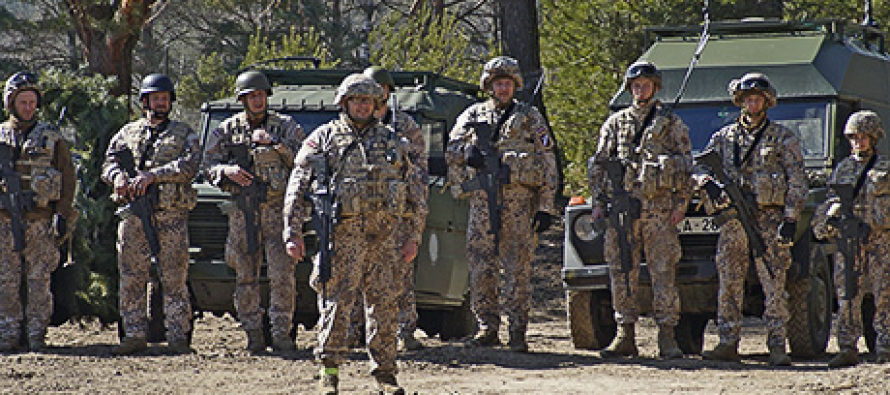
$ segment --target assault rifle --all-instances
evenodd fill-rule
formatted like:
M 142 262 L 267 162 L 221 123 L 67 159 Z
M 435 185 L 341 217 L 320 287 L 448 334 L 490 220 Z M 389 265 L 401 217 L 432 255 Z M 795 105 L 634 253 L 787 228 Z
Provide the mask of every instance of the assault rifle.
M 755 260 L 760 258 L 766 253 L 766 246 L 762 237 L 762 233 L 756 218 L 755 211 L 750 202 L 745 196 L 738 184 L 731 179 L 726 172 L 723 165 L 723 159 L 720 154 L 712 150 L 708 150 L 694 157 L 695 165 L 701 164 L 709 168 L 716 181 L 712 186 L 705 186 L 705 190 L 710 200 L 718 206 L 718 202 L 722 201 L 724 196 L 728 197 L 729 207 L 720 212 L 715 219 L 718 227 L 733 219 L 738 219 L 747 237 L 750 250 Z M 770 277 L 774 276 L 768 265 L 763 265 Z
M 621 267 L 620 272 L 625 275 L 625 281 L 627 296 L 631 296 L 630 283 L 630 275 L 633 265 L 633 252 L 630 240 L 633 229 L 634 220 L 639 219 L 641 214 L 641 202 L 637 199 L 632 197 L 630 192 L 624 188 L 625 166 L 622 160 L 615 158 L 609 158 L 604 165 L 612 190 L 606 223 L 616 230 Z M 597 227 L 603 229 L 606 227 L 601 225 Z
M 156 264 L 161 249 L 154 212 L 154 208 L 158 201 L 158 190 L 156 182 L 148 185 L 146 194 L 132 198 L 128 204 L 118 209 L 116 213 L 118 216 L 127 211 L 136 216 L 140 219 L 150 252 L 152 263 Z M 115 158 L 118 164 L 131 180 L 137 176 L 138 172 L 132 151 L 128 148 L 110 152 L 111 156 Z
M 2 186 L 2 192 L 0 192 L 0 207 L 4 208 L 9 213 L 11 220 L 11 229 L 13 240 L 14 251 L 20 252 L 24 249 L 25 227 L 24 229 L 23 218 L 24 214 L 34 208 L 34 195 L 33 191 L 23 191 L 21 187 L 21 176 L 15 169 L 15 152 L 13 147 L 5 143 L 0 143 L 0 186 Z
M 255 254 L 259 249 L 259 240 L 258 231 L 260 215 L 259 209 L 261 203 L 265 202 L 266 192 L 267 187 L 266 183 L 261 181 L 252 173 L 253 177 L 249 186 L 242 186 L 238 192 L 233 194 L 236 205 L 243 213 L 245 222 L 247 250 L 248 254 Z M 252 159 L 247 144 L 227 144 L 226 147 L 228 153 L 229 163 L 236 165 L 249 172 L 252 167 Z
M 510 181 L 510 168 L 505 164 L 501 163 L 500 156 L 493 142 L 497 135 L 497 130 L 493 133 L 491 125 L 485 122 L 469 122 L 466 126 L 475 130 L 476 144 L 484 159 L 484 166 L 478 170 L 476 178 L 462 183 L 460 188 L 464 193 L 482 189 L 486 192 L 489 223 L 488 233 L 494 236 L 494 254 L 499 254 L 499 234 L 501 229 L 503 208 L 502 199 L 502 186 Z
M 326 283 L 330 280 L 332 273 L 331 269 L 335 243 L 334 236 L 334 229 L 339 217 L 337 201 L 332 177 L 326 158 L 323 154 L 308 156 L 308 162 L 313 172 L 315 179 L 315 190 L 310 196 L 313 206 L 312 221 L 318 237 L 319 255 L 319 281 L 322 285 L 322 299 L 324 302 L 326 295 Z
M 856 192 L 854 185 L 850 184 L 832 184 L 827 185 L 836 193 L 840 201 L 838 212 L 829 218 L 829 224 L 837 228 L 839 232 L 837 239 L 838 250 L 844 258 L 844 301 L 852 301 L 858 293 L 858 280 L 861 272 L 856 270 L 856 262 L 860 255 L 861 246 L 864 240 L 868 238 L 870 232 L 869 225 L 856 216 L 853 209 Z

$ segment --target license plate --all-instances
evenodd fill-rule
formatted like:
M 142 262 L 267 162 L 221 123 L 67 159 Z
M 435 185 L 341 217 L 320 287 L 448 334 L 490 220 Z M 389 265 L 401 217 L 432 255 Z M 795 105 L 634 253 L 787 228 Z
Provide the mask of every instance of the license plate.
M 719 232 L 719 228 L 716 224 L 713 217 L 687 217 L 677 225 L 678 231 L 682 234 L 715 234 Z

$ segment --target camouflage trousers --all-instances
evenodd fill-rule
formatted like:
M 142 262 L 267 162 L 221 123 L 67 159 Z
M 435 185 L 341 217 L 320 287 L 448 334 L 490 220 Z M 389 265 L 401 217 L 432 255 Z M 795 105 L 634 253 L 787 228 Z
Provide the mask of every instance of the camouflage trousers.
M 637 321 L 639 314 L 637 302 L 637 292 L 641 262 L 644 252 L 653 287 L 653 309 L 656 322 L 660 325 L 676 326 L 679 321 L 680 309 L 680 300 L 676 280 L 676 272 L 681 253 L 678 233 L 676 227 L 670 225 L 670 210 L 649 210 L 641 214 L 641 218 L 633 222 L 633 232 L 630 236 L 632 263 L 630 274 L 621 273 L 621 258 L 616 228 L 610 228 L 606 231 L 604 243 L 604 258 L 609 265 L 611 286 L 612 301 L 617 324 L 631 324 Z
M 188 248 L 187 213 L 183 211 L 160 211 L 155 213 L 156 229 L 161 247 L 157 261 L 163 297 L 164 325 L 166 329 L 166 338 L 168 342 L 185 341 L 191 329 L 191 308 L 189 295 L 186 283 L 188 267 Z M 148 301 L 147 288 L 151 266 L 151 254 L 141 221 L 137 216 L 127 215 L 119 222 L 117 243 L 118 263 L 120 275 L 119 300 L 120 312 L 126 336 L 146 338 L 148 328 L 147 305 Z
M 857 274 L 855 296 L 847 300 L 845 261 L 841 254 L 837 253 L 834 258 L 834 280 L 837 292 L 837 301 L 839 306 L 835 333 L 839 346 L 855 347 L 863 332 L 863 324 L 861 311 L 862 301 L 865 294 L 872 293 L 874 297 L 875 311 L 873 326 L 877 335 L 876 343 L 880 346 L 890 347 L 890 231 L 873 229 L 866 243 L 863 243 L 859 256 L 853 269 Z
M 273 335 L 289 335 L 292 330 L 296 299 L 296 260 L 287 254 L 282 238 L 283 224 L 283 202 L 260 204 L 260 225 L 258 229 L 258 251 L 252 255 L 247 253 L 247 236 L 243 212 L 236 208 L 229 211 L 229 230 L 225 252 L 227 264 L 236 271 L 236 286 L 234 299 L 237 315 L 243 329 L 248 331 L 262 328 L 263 310 L 261 300 L 259 279 L 261 275 L 264 252 L 270 291 L 268 314 Z
M 524 332 L 527 328 L 532 287 L 531 282 L 531 264 L 536 244 L 536 236 L 531 228 L 533 192 L 525 188 L 504 188 L 498 247 L 500 252 L 495 252 L 494 236 L 489 233 L 489 210 L 484 194 L 475 194 L 471 196 L 467 235 L 467 254 L 470 278 L 471 307 L 477 319 L 480 330 L 492 329 L 497 330 L 500 324 L 500 308 L 498 291 L 501 272 L 504 277 L 503 297 L 505 302 L 503 308 L 508 318 L 509 330 Z
M 26 270 L 27 303 L 24 314 L 27 318 L 27 332 L 29 336 L 38 336 L 44 334 L 50 321 L 53 309 L 53 300 L 50 288 L 51 273 L 58 267 L 60 256 L 50 219 L 25 221 L 24 249 L 21 253 L 15 252 L 10 219 L 5 215 L 0 217 L 0 343 L 18 343 L 23 319 L 23 311 L 20 291 L 23 280 L 22 267 Z
M 744 285 L 746 274 L 752 261 L 747 237 L 739 220 L 731 220 L 721 227 L 717 245 L 716 262 L 719 279 L 718 306 L 718 332 L 721 343 L 734 343 L 739 341 L 743 316 Z M 787 302 L 787 293 L 785 289 L 786 273 L 791 264 L 790 248 L 779 247 L 777 241 L 777 229 L 782 220 L 783 213 L 780 208 L 760 209 L 757 213 L 757 218 L 767 250 L 763 257 L 755 261 L 756 271 L 765 295 L 765 309 L 763 317 L 768 329 L 767 346 L 784 346 L 786 339 L 786 323 L 789 317 Z
M 340 220 L 334 231 L 336 247 L 331 264 L 331 278 L 323 285 L 319 278 L 319 261 L 317 255 L 309 284 L 318 292 L 318 307 L 321 314 L 318 324 L 318 345 L 314 352 L 317 360 L 326 364 L 342 364 L 347 350 L 346 337 L 352 312 L 357 300 L 363 300 L 366 318 L 366 339 L 372 374 L 393 374 L 397 373 L 396 358 L 396 310 L 395 299 L 399 292 L 400 285 L 393 280 L 393 265 L 400 257 L 398 246 L 401 241 L 392 227 L 396 221 L 389 215 L 365 215 Z

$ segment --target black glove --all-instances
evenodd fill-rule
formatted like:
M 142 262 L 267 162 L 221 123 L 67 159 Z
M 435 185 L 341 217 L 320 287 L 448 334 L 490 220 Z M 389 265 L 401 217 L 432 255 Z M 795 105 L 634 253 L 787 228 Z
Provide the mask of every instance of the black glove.
M 475 145 L 468 147 L 465 152 L 465 161 L 468 166 L 477 169 L 482 169 L 485 165 L 484 160 L 484 156 L 480 149 Z
M 542 211 L 538 211 L 535 215 L 533 221 L 533 227 L 535 232 L 539 233 L 549 229 L 552 224 L 553 220 L 553 216 L 546 212 Z
M 711 201 L 714 202 L 719 202 L 723 191 L 720 187 L 714 180 L 709 178 L 704 184 L 703 188 Z
M 785 246 L 790 246 L 793 242 L 794 237 L 796 230 L 797 225 L 796 221 L 789 220 L 785 220 L 779 225 L 778 232 L 778 244 Z

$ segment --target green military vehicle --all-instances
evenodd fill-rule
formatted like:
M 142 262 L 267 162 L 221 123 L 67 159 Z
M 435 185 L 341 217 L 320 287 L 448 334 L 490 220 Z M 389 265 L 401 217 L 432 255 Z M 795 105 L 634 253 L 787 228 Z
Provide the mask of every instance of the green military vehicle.
M 395 93 L 399 109 L 413 116 L 422 129 L 429 153 L 430 185 L 429 204 L 430 212 L 415 265 L 417 307 L 419 314 L 418 326 L 429 335 L 449 339 L 466 336 L 475 330 L 475 323 L 467 305 L 468 273 L 465 255 L 465 235 L 467 223 L 467 202 L 454 200 L 449 193 L 439 193 L 445 181 L 446 169 L 444 151 L 450 129 L 460 112 L 481 98 L 479 89 L 475 86 L 428 72 L 391 72 L 396 84 Z M 194 184 L 198 191 L 198 205 L 189 215 L 190 261 L 188 284 L 196 314 L 207 312 L 219 315 L 230 313 L 234 316 L 233 294 L 235 283 L 234 270 L 227 266 L 224 259 L 224 249 L 228 231 L 227 218 L 220 210 L 219 204 L 228 200 L 228 195 L 199 177 Z M 292 116 L 308 133 L 324 123 L 335 118 L 340 110 L 334 99 L 336 88 L 344 77 L 356 71 L 347 70 L 319 69 L 315 68 L 298 70 L 262 69 L 274 86 L 274 95 L 269 98 L 269 109 Z M 312 259 L 305 259 L 298 263 L 296 272 L 298 293 L 294 322 L 309 328 L 315 325 L 318 317 L 315 292 L 307 285 Z M 223 120 L 242 110 L 241 104 L 232 97 L 203 105 L 200 132 L 203 140 Z M 268 306 L 268 278 L 263 267 L 261 286 L 264 305 Z M 156 318 L 153 322 L 161 325 L 152 333 L 163 336 L 162 322 Z M 311 248 L 312 240 L 307 237 L 307 244 Z
M 878 29 L 838 20 L 824 20 L 802 23 L 758 19 L 711 24 L 711 36 L 691 77 L 688 87 L 676 112 L 690 128 L 694 154 L 705 148 L 711 134 L 739 117 L 739 109 L 730 102 L 727 86 L 730 80 L 753 70 L 768 75 L 779 92 L 778 106 L 769 110 L 769 118 L 793 129 L 801 139 L 810 189 L 804 216 L 800 220 L 792 253 L 794 261 L 787 277 L 791 318 L 787 328 L 792 355 L 807 357 L 823 353 L 828 340 L 835 303 L 832 279 L 834 244 L 814 239 L 809 222 L 816 205 L 824 200 L 826 178 L 836 164 L 851 152 L 843 133 L 844 122 L 852 112 L 863 109 L 875 110 L 887 124 L 890 119 L 890 56 L 885 52 L 883 36 Z M 606 347 L 615 335 L 616 329 L 610 298 L 608 266 L 603 262 L 603 236 L 593 230 L 590 204 L 567 206 L 566 217 L 563 278 L 567 290 L 568 312 L 574 345 L 579 348 Z M 696 196 L 690 204 L 686 219 L 679 225 L 682 254 L 677 275 L 682 311 L 675 337 L 684 353 L 700 353 L 706 322 L 716 316 L 718 281 L 714 259 L 718 234 L 713 219 L 704 213 Z M 668 103 L 677 91 L 698 43 L 701 26 L 648 28 L 646 37 L 653 42 L 639 59 L 654 62 L 663 72 L 664 87 L 658 94 Z M 752 268 L 746 278 L 744 308 L 745 315 L 761 316 L 764 310 L 763 293 Z M 644 263 L 641 273 L 640 305 L 643 312 L 651 313 L 651 283 Z M 610 104 L 614 111 L 630 104 L 629 94 L 619 91 Z M 870 320 L 874 314 L 873 304 L 866 300 L 863 309 L 865 319 Z M 880 152 L 890 153 L 890 142 L 885 138 L 880 145 Z M 866 338 L 870 348 L 874 350 L 874 333 L 866 330 Z

